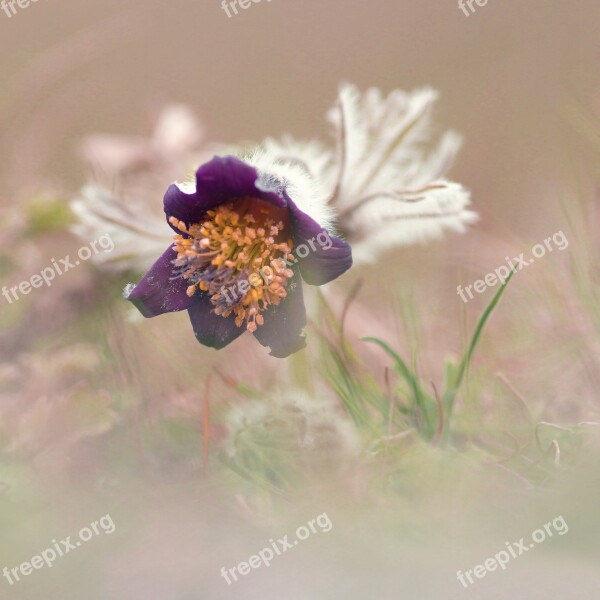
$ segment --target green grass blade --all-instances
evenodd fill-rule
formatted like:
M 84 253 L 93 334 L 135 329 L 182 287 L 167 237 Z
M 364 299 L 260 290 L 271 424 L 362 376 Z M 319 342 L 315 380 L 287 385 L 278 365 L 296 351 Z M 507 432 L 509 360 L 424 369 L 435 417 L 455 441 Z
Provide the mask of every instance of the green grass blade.
M 459 365 L 453 381 L 449 382 L 449 386 L 443 396 L 443 403 L 446 419 L 445 431 L 447 435 L 454 402 L 456 394 L 463 380 L 486 323 L 500 300 L 507 286 L 516 271 L 514 269 L 502 284 L 484 311 L 478 322 L 468 347 Z
M 365 337 L 360 340 L 372 343 L 377 345 L 393 359 L 395 364 L 395 370 L 404 378 L 411 389 L 415 404 L 419 411 L 421 418 L 425 419 L 427 430 L 426 434 L 429 436 L 431 427 L 430 418 L 430 408 L 428 405 L 428 399 L 423 393 L 419 384 L 418 380 L 401 357 L 384 341 L 374 337 Z
M 500 300 L 508 284 L 516 271 L 513 270 L 498 290 L 489 304 L 484 311 L 478 322 L 468 348 L 460 364 L 455 387 L 459 387 L 467 368 L 469 365 L 484 328 L 493 311 Z

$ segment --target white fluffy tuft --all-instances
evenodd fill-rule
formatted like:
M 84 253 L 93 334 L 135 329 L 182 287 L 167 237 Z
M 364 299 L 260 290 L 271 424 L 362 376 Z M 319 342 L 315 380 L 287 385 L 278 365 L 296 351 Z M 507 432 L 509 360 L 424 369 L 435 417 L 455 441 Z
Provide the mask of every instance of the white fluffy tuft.
M 269 143 L 257 148 L 249 155 L 244 156 L 243 160 L 257 169 L 259 173 L 259 185 L 268 185 L 270 189 L 280 187 L 284 189 L 301 210 L 307 214 L 324 228 L 330 231 L 334 224 L 334 216 L 332 207 L 327 204 L 328 195 L 321 181 L 311 175 L 310 171 L 303 166 L 300 160 L 292 157 L 287 157 L 282 153 L 278 152 L 275 144 Z

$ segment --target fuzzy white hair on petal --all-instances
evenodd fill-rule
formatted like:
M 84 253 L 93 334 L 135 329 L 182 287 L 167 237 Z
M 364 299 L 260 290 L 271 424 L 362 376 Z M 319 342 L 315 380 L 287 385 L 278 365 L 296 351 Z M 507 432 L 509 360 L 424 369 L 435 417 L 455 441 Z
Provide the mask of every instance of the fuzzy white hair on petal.
M 321 182 L 316 179 L 298 162 L 279 157 L 277 153 L 271 152 L 260 146 L 249 155 L 243 156 L 242 160 L 256 168 L 259 174 L 258 185 L 267 186 L 268 190 L 284 189 L 289 196 L 300 209 L 330 232 L 334 226 L 334 218 L 333 209 L 327 203 L 328 195 Z
M 124 288 L 122 294 L 122 295 L 124 299 L 128 299 L 132 292 L 135 287 L 136 284 L 132 283 L 128 283 Z
M 280 162 L 288 162 L 296 165 L 303 169 L 310 177 L 317 181 L 322 182 L 324 188 L 329 189 L 328 184 L 331 182 L 327 180 L 333 175 L 332 170 L 335 161 L 332 151 L 324 145 L 319 142 L 314 140 L 308 141 L 298 141 L 288 135 L 284 135 L 279 141 L 273 138 L 268 138 L 262 142 L 262 146 L 265 152 L 273 157 Z

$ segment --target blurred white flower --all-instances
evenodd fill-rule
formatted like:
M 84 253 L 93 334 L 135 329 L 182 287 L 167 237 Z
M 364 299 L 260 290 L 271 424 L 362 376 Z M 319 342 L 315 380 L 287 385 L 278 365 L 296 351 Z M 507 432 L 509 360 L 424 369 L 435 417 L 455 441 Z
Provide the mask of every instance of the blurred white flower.
M 438 93 L 428 88 L 410 93 L 396 90 L 385 99 L 378 89 L 373 88 L 362 94 L 353 86 L 345 85 L 341 89 L 337 103 L 328 114 L 329 121 L 333 124 L 337 140 L 337 152 L 333 153 L 327 148 L 315 142 L 297 142 L 288 137 L 280 141 L 266 139 L 263 146 L 273 159 L 300 165 L 329 191 L 328 202 L 336 214 L 340 231 L 352 245 L 354 262 L 373 262 L 381 251 L 395 246 L 427 241 L 451 230 L 462 233 L 467 225 L 477 220 L 477 214 L 468 209 L 471 195 L 465 188 L 444 178 L 461 144 L 460 136 L 453 132 L 446 132 L 432 149 L 427 146 L 432 134 L 431 112 Z
M 114 252 L 95 255 L 93 259 L 98 266 L 120 271 L 125 270 L 145 272 L 172 241 L 172 233 L 165 221 L 162 205 L 162 195 L 169 184 L 207 159 L 215 149 L 205 142 L 203 126 L 190 109 L 183 105 L 173 104 L 167 106 L 159 116 L 150 138 L 99 134 L 86 137 L 81 146 L 82 154 L 94 170 L 97 183 L 88 184 L 70 204 L 80 222 L 71 229 L 83 240 L 88 241 L 106 233 L 110 234 L 115 244 Z M 117 186 L 118 194 L 108 191 Z
M 225 452 L 233 457 L 244 444 L 244 440 L 262 437 L 270 431 L 276 436 L 283 433 L 285 439 L 301 448 L 316 450 L 320 449 L 338 452 L 345 455 L 354 455 L 359 452 L 361 443 L 357 429 L 337 404 L 325 391 L 313 395 L 298 389 L 292 389 L 271 398 L 249 400 L 234 406 L 228 411 L 224 423 L 228 431 L 224 446 Z
M 435 145 L 429 144 L 432 137 L 432 109 L 438 93 L 428 88 L 407 93 L 396 89 L 385 98 L 378 89 L 372 88 L 361 94 L 353 85 L 344 85 L 328 117 L 334 128 L 337 147 L 335 151 L 316 141 L 297 141 L 288 136 L 278 140 L 267 138 L 250 156 L 252 164 L 279 166 L 283 177 L 303 171 L 307 182 L 303 189 L 310 205 L 319 208 L 320 217 L 336 222 L 338 231 L 352 246 L 354 263 L 374 262 L 381 252 L 394 247 L 428 241 L 448 231 L 462 232 L 478 218 L 469 208 L 471 194 L 461 185 L 444 178 L 461 144 L 460 136 L 450 131 L 443 134 Z M 248 156 L 244 149 L 204 144 L 203 128 L 188 107 L 172 104 L 162 113 L 150 138 L 94 135 L 83 142 L 83 154 L 96 169 L 124 188 L 118 197 L 97 185 L 87 186 L 72 206 L 82 222 L 75 230 L 84 239 L 111 232 L 117 246 L 115 252 L 102 256 L 105 265 L 121 269 L 147 270 L 161 245 L 171 239 L 162 214 L 160 196 L 167 185 L 206 160 L 216 151 Z
M 81 190 L 80 196 L 71 202 L 71 208 L 78 218 L 78 222 L 71 230 L 83 240 L 93 240 L 104 234 L 109 234 L 115 246 L 111 253 L 99 253 L 93 258 L 98 266 L 121 270 L 143 271 L 150 267 L 156 259 L 172 241 L 170 230 L 166 227 L 164 218 L 152 214 L 147 208 L 134 204 L 127 204 L 100 186 L 88 185 Z
M 174 178 L 178 176 L 183 165 L 189 159 L 189 155 L 200 148 L 204 138 L 204 129 L 192 111 L 185 105 L 173 104 L 167 106 L 159 115 L 151 137 L 110 135 L 106 134 L 93 134 L 82 141 L 81 150 L 83 157 L 101 174 L 112 176 L 154 168 L 163 168 L 168 165 L 177 170 Z

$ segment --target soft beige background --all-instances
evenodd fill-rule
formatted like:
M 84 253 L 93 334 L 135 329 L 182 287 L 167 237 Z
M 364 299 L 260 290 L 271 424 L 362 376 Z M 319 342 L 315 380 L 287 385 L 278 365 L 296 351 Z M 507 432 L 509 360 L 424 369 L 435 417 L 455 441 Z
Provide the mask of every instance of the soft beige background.
M 463 132 L 467 142 L 453 175 L 471 186 L 479 209 L 524 232 L 554 200 L 551 177 L 558 167 L 553 161 L 565 141 L 563 112 L 570 103 L 589 105 L 598 96 L 600 53 L 600 6 L 595 0 L 568 2 L 561 0 L 493 0 L 466 18 L 454 0 L 414 2 L 347 0 L 265 0 L 229 20 L 216 0 L 127 0 L 96 2 L 73 0 L 39 0 L 10 19 L 0 12 L 2 167 L 5 194 L 25 180 L 39 183 L 41 176 L 57 182 L 80 183 L 84 175 L 74 160 L 73 142 L 88 131 L 138 132 L 148 130 L 152 117 L 163 101 L 187 101 L 203 115 L 212 138 L 227 141 L 251 140 L 288 131 L 301 137 L 328 136 L 323 112 L 333 101 L 339 81 L 354 81 L 362 87 L 377 85 L 386 90 L 431 85 L 443 94 L 438 110 L 440 123 Z
M 41 0 L 10 19 L 0 11 L 0 203 L 16 205 L 36 190 L 51 188 L 69 198 L 89 174 L 75 151 L 81 137 L 92 132 L 148 133 L 161 106 L 173 100 L 188 103 L 202 116 L 212 140 L 234 142 L 290 132 L 299 137 L 328 137 L 325 115 L 342 80 L 389 90 L 430 85 L 441 91 L 437 123 L 463 133 L 466 143 L 451 176 L 469 187 L 482 221 L 469 236 L 401 253 L 399 261 L 381 262 L 379 274 L 366 273 L 368 306 L 375 315 L 390 307 L 389 291 L 398 281 L 386 276 L 404 262 L 403 280 L 415 287 L 423 321 L 430 313 L 446 317 L 437 332 L 432 324 L 424 345 L 441 371 L 439 355 L 460 348 L 459 312 L 464 308 L 455 296 L 456 263 L 465 265 L 467 282 L 502 263 L 505 250 L 498 242 L 531 245 L 567 225 L 559 204 L 577 173 L 588 197 L 591 145 L 573 128 L 573 107 L 593 113 L 600 106 L 600 4 L 595 0 L 491 0 L 467 19 L 453 0 L 265 0 L 229 20 L 216 0 Z M 118 527 L 113 536 L 96 540 L 61 564 L 12 589 L 0 580 L 0 598 L 63 600 L 193 600 L 225 598 L 289 598 L 327 600 L 341 598 L 482 598 L 596 598 L 598 585 L 597 459 L 580 465 L 557 492 L 551 479 L 535 494 L 507 475 L 500 483 L 480 464 L 455 465 L 432 448 L 430 470 L 417 479 L 427 503 L 411 506 L 412 488 L 403 507 L 344 507 L 350 500 L 322 490 L 317 502 L 273 505 L 271 521 L 252 520 L 223 490 L 154 464 L 155 456 L 137 457 L 134 439 L 98 459 L 92 450 L 75 461 L 75 483 L 23 477 L 12 484 L 18 491 L 0 498 L 0 534 L 10 526 L 11 537 L 2 544 L 0 566 L 15 566 L 43 549 L 53 537 L 63 537 L 110 511 Z M 520 283 L 503 304 L 502 317 L 532 343 L 512 350 L 511 329 L 500 326 L 481 344 L 490 365 L 512 366 L 518 387 L 537 402 L 566 399 L 570 410 L 579 394 L 560 368 L 573 362 L 567 351 L 560 364 L 543 362 L 550 348 L 563 349 L 555 320 L 549 319 L 545 338 L 528 321 L 522 306 L 545 305 L 536 277 L 553 278 L 553 260 Z M 220 566 L 232 566 L 263 547 L 269 536 L 286 533 L 325 510 L 335 523 L 331 533 L 312 540 L 237 586 L 229 589 L 218 576 Z M 510 565 L 508 573 L 489 575 L 470 590 L 463 590 L 453 574 L 471 567 L 502 548 L 505 539 L 517 539 L 562 513 L 571 531 Z M 70 336 L 66 309 L 45 312 L 40 320 L 28 319 L 17 338 L 29 350 L 40 335 Z M 122 462 L 130 475 L 119 480 L 107 467 Z M 144 327 L 162 337 L 165 324 L 152 322 Z M 149 388 L 163 375 L 156 369 L 142 384 Z M 472 319 L 489 296 L 468 305 Z M 2 521 L 5 507 L 9 515 L 19 514 L 19 525 Z M 429 463 L 417 455 L 416 472 Z M 575 320 L 566 306 L 565 324 Z M 148 201 L 160 203 L 162 190 Z M 87 463 L 103 465 L 92 473 Z

